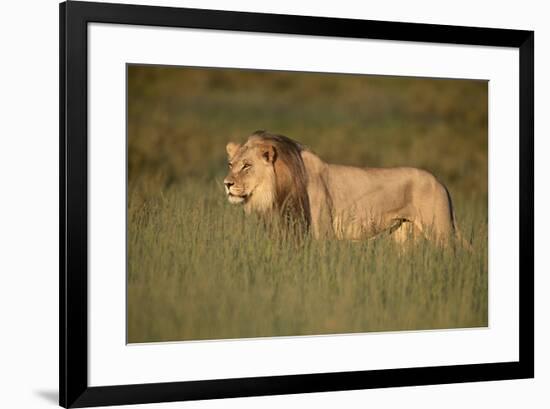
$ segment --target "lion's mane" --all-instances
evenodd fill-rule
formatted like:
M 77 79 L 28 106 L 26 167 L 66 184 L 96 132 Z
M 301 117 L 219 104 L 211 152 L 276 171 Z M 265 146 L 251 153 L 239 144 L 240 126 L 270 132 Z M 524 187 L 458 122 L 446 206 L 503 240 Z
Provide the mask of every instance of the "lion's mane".
M 306 227 L 310 227 L 311 219 L 310 206 L 307 191 L 307 172 L 302 157 L 302 151 L 305 149 L 303 145 L 283 135 L 273 134 L 263 130 L 258 130 L 252 134 L 249 140 L 256 141 L 269 144 L 274 147 L 276 157 L 274 161 L 275 185 L 275 190 L 273 208 L 286 218 L 293 221 L 304 223 Z

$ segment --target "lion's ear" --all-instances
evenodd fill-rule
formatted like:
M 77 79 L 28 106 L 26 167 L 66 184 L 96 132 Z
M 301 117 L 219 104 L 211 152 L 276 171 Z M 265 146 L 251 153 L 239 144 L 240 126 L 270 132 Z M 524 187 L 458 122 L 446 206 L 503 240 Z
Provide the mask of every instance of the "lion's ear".
M 276 151 L 275 146 L 267 144 L 269 145 L 264 145 L 260 147 L 260 151 L 262 159 L 269 163 L 273 163 L 275 161 L 277 152 Z
M 232 142 L 229 142 L 226 146 L 226 150 L 229 158 L 231 159 L 233 157 L 240 147 L 240 145 L 236 143 Z

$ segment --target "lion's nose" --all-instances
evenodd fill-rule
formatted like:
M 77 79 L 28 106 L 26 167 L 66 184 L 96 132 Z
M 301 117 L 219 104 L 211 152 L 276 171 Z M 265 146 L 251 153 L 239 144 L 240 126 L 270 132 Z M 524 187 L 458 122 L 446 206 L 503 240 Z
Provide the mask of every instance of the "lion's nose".
M 235 182 L 229 181 L 224 181 L 224 183 L 227 189 L 228 189 L 235 184 L 233 183 Z

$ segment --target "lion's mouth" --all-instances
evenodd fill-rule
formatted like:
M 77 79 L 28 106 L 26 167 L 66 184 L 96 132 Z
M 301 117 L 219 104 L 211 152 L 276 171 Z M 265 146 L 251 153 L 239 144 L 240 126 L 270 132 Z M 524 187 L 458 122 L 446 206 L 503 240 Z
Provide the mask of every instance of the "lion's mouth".
M 239 195 L 229 192 L 227 194 L 229 202 L 233 204 L 238 204 L 243 203 L 247 201 L 250 195 L 251 194 L 245 194 Z

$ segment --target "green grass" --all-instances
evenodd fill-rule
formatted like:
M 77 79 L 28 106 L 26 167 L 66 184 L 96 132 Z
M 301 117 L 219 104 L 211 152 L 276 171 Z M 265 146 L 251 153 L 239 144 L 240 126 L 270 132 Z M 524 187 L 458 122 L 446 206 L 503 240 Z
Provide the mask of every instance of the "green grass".
M 140 342 L 235 338 L 486 326 L 488 318 L 487 232 L 487 85 L 483 82 L 221 70 L 131 67 L 129 71 L 128 119 L 128 342 Z M 229 140 L 241 140 L 259 127 L 282 133 L 307 144 L 326 161 L 361 166 L 416 166 L 430 170 L 447 185 L 452 196 L 460 229 L 473 245 L 471 254 L 461 248 L 442 250 L 423 240 L 404 251 L 386 236 L 364 242 L 303 240 L 298 242 L 226 202 L 221 183 L 226 170 L 225 145 Z
M 444 251 L 423 240 L 405 251 L 399 248 L 386 236 L 368 242 L 290 240 L 277 229 L 268 228 L 253 217 L 245 217 L 241 209 L 225 203 L 221 189 L 213 183 L 192 183 L 170 188 L 155 200 L 129 210 L 128 261 L 128 342 L 168 341 L 196 339 L 215 339 L 296 335 L 487 326 L 487 224 L 479 220 L 474 205 L 463 216 L 464 231 L 473 232 L 473 253 L 460 249 Z

